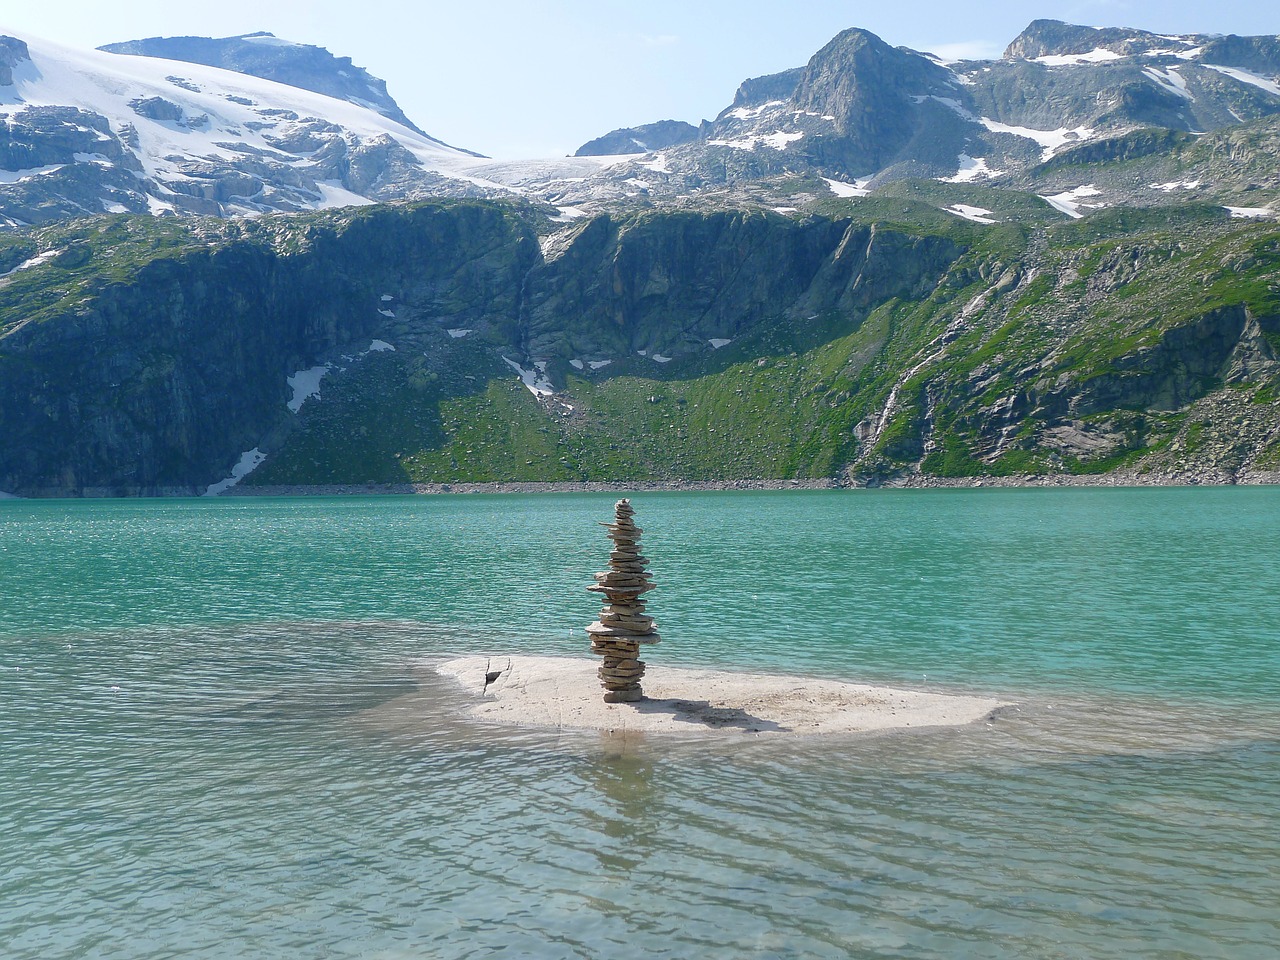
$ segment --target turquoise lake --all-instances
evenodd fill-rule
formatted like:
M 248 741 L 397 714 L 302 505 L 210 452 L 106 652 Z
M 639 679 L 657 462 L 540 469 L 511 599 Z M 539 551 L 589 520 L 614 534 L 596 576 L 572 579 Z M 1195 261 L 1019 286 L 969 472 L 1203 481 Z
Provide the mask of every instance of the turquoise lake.
M 648 596 L 665 640 L 646 654 L 649 663 L 790 673 L 999 697 L 1017 705 L 973 727 L 862 737 L 641 739 L 478 726 L 459 719 L 456 690 L 430 678 L 423 663 L 453 653 L 588 654 L 584 628 L 600 605 L 584 588 L 606 560 L 613 495 L 0 502 L 0 950 L 2 958 L 741 958 L 1275 958 L 1280 924 L 1280 488 L 643 493 L 632 496 L 658 588 Z

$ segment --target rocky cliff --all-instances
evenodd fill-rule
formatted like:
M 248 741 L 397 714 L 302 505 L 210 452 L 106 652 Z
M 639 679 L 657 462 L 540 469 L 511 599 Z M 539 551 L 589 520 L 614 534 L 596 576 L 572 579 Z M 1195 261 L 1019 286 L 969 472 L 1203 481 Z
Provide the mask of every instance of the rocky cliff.
M 900 206 L 897 218 L 792 217 L 738 210 L 608 216 L 557 227 L 531 206 L 481 202 L 449 202 L 231 222 L 118 216 L 9 237 L 0 250 L 0 490 L 27 495 L 201 492 L 250 460 L 263 463 L 243 483 L 839 477 L 863 483 L 919 474 L 938 477 L 1096 472 L 1148 463 L 1173 472 L 1217 468 L 1225 478 L 1280 465 L 1280 239 L 1274 229 L 1213 212 L 1114 223 L 1103 240 L 1081 225 L 995 230 L 957 218 L 927 223 L 925 206 Z

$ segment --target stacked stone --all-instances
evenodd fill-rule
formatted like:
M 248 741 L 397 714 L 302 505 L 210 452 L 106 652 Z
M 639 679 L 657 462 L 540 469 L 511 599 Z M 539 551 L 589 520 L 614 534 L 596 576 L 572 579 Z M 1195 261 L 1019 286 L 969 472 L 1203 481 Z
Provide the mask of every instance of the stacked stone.
M 641 680 L 646 668 L 639 658 L 640 645 L 657 643 L 661 639 L 654 631 L 654 619 L 644 614 L 645 604 L 642 595 L 655 587 L 646 568 L 649 562 L 640 552 L 641 529 L 633 521 L 634 510 L 626 498 L 615 504 L 615 520 L 611 523 L 602 523 L 614 545 L 610 555 L 609 570 L 595 575 L 597 583 L 588 587 L 589 591 L 604 594 L 606 601 L 597 620 L 586 628 L 592 642 L 592 652 L 604 658 L 598 674 L 605 691 L 604 702 L 632 702 L 642 699 Z

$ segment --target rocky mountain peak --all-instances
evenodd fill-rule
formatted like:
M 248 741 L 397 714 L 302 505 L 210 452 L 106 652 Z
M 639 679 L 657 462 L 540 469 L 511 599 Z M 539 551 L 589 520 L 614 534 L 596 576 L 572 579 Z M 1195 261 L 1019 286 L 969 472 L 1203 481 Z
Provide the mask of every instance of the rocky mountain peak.
M 852 28 L 839 34 L 816 54 L 803 70 L 793 96 L 795 105 L 799 109 L 836 117 L 838 125 L 847 126 L 869 110 L 898 109 L 913 96 L 926 94 L 948 85 L 952 79 L 949 71 L 914 51 L 893 47 L 874 34 L 859 28 Z
M 606 156 L 647 153 L 690 142 L 698 137 L 698 128 L 684 121 L 672 120 L 664 120 L 632 128 L 620 128 L 586 143 L 576 151 L 575 156 Z
M 1032 22 L 1005 50 L 1003 59 L 1035 59 L 1048 56 L 1074 56 L 1085 55 L 1097 50 L 1104 50 L 1119 56 L 1131 56 L 1166 51 L 1179 45 L 1178 39 L 1135 29 L 1115 27 L 1099 28 L 1076 25 L 1049 19 L 1040 19 Z M 1185 38 L 1189 44 L 1193 38 Z

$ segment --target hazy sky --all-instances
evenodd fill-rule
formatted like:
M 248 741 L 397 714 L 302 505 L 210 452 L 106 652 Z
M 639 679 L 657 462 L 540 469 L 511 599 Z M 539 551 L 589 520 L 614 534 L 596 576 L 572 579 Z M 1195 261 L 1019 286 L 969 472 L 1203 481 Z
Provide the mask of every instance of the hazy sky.
M 853 25 L 871 30 L 889 43 L 954 57 L 996 56 L 1035 17 L 1099 26 L 1130 26 L 1162 32 L 1276 34 L 1280 28 L 1274 0 L 1234 0 L 1213 5 L 1199 0 L 879 0 L 875 2 L 732 0 L 532 0 L 432 1 L 428 0 L 227 0 L 186 4 L 168 0 L 49 0 L 37 3 L 6 0 L 0 7 L 0 31 L 26 32 L 71 45 L 88 46 L 152 36 L 224 36 L 266 29 L 291 40 L 324 46 L 386 80 L 390 93 L 421 128 L 447 142 L 502 158 L 564 155 L 608 130 L 669 118 L 698 122 L 727 106 L 741 80 L 801 65 L 839 31 Z

